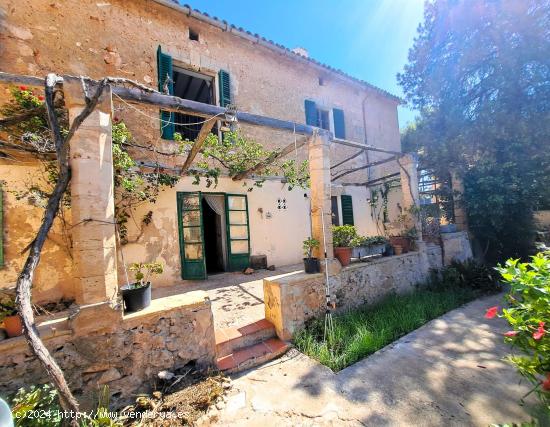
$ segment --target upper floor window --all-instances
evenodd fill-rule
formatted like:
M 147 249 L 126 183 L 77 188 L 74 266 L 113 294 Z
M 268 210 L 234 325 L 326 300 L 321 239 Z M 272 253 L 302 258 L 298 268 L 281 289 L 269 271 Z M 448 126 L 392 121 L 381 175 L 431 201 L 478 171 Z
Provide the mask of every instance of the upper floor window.
M 335 108 L 331 110 L 320 108 L 313 100 L 305 100 L 305 112 L 306 124 L 331 131 L 335 138 L 345 139 L 346 135 L 345 130 L 345 123 L 343 110 Z

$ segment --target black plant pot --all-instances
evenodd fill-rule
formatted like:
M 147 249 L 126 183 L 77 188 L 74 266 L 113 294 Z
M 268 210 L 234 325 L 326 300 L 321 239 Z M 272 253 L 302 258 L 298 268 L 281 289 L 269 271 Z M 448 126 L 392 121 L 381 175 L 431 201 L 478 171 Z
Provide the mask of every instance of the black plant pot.
M 133 312 L 141 310 L 147 307 L 151 304 L 151 285 L 149 281 L 145 286 L 135 287 L 137 284 L 135 283 L 128 285 L 123 286 L 121 289 L 125 308 L 125 312 Z
M 320 262 L 318 258 L 303 258 L 304 264 L 305 273 L 311 274 L 320 272 Z

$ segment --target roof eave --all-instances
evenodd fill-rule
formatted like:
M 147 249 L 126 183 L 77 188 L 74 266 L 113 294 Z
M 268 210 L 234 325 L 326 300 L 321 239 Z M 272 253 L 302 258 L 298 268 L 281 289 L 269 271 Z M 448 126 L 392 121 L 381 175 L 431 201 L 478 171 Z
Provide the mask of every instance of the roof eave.
M 205 13 L 193 8 L 188 5 L 180 5 L 171 0 L 151 0 L 154 2 L 177 11 L 200 21 L 236 35 L 251 42 L 265 47 L 271 50 L 286 56 L 291 59 L 313 66 L 323 71 L 328 71 L 347 81 L 375 91 L 381 95 L 394 100 L 399 104 L 405 103 L 401 98 L 367 82 L 349 75 L 342 71 L 308 57 L 303 56 L 283 46 L 265 38 L 228 23 L 227 21 L 212 17 Z

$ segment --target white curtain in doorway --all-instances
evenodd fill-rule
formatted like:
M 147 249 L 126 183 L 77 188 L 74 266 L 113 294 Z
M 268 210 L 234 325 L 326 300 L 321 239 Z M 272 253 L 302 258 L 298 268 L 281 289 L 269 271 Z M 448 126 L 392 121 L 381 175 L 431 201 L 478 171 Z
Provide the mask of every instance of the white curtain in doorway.
M 214 211 L 217 214 L 224 218 L 225 212 L 225 200 L 223 196 L 217 195 L 211 195 L 203 194 L 204 199 L 206 200 L 208 204 Z

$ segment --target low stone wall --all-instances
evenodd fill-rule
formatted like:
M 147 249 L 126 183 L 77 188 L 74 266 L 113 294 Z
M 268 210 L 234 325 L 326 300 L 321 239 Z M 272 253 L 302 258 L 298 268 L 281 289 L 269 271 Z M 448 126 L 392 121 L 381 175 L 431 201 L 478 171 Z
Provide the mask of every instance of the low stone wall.
M 430 270 L 442 267 L 442 252 L 439 246 L 421 244 L 421 250 L 397 256 L 376 259 L 363 263 L 353 263 L 330 277 L 331 302 L 335 303 L 337 312 L 366 304 L 371 304 L 392 293 L 404 293 L 412 291 L 415 285 L 425 280 Z M 290 340 L 295 332 L 304 326 L 305 322 L 324 313 L 325 309 L 325 278 L 323 274 L 307 274 L 300 272 L 281 277 L 264 279 L 264 294 L 266 318 L 274 324 L 278 337 L 284 340 Z
M 449 265 L 453 261 L 463 262 L 473 257 L 470 243 L 467 232 L 461 231 L 463 232 L 447 233 L 442 233 L 441 238 L 443 250 L 443 259 L 444 265 Z
M 85 406 L 93 407 L 97 403 L 96 399 L 98 388 L 105 384 L 109 386 L 113 404 L 117 406 L 135 398 L 136 392 L 147 392 L 160 370 L 175 370 L 191 362 L 203 367 L 211 366 L 215 359 L 215 344 L 213 320 L 210 302 L 205 292 L 198 291 L 185 294 L 153 300 L 151 306 L 139 312 L 119 317 L 119 322 L 108 320 L 111 326 L 102 325 L 102 310 L 90 310 L 89 314 L 95 313 L 96 322 L 91 324 L 101 331 L 84 333 L 80 328 L 70 329 L 71 322 L 63 319 L 41 326 L 41 335 L 46 345 L 65 373 L 71 388 Z M 23 337 L 0 341 L 0 356 L 2 363 L 0 370 L 0 396 L 5 397 L 21 387 L 48 381 L 39 362 L 31 353 Z

